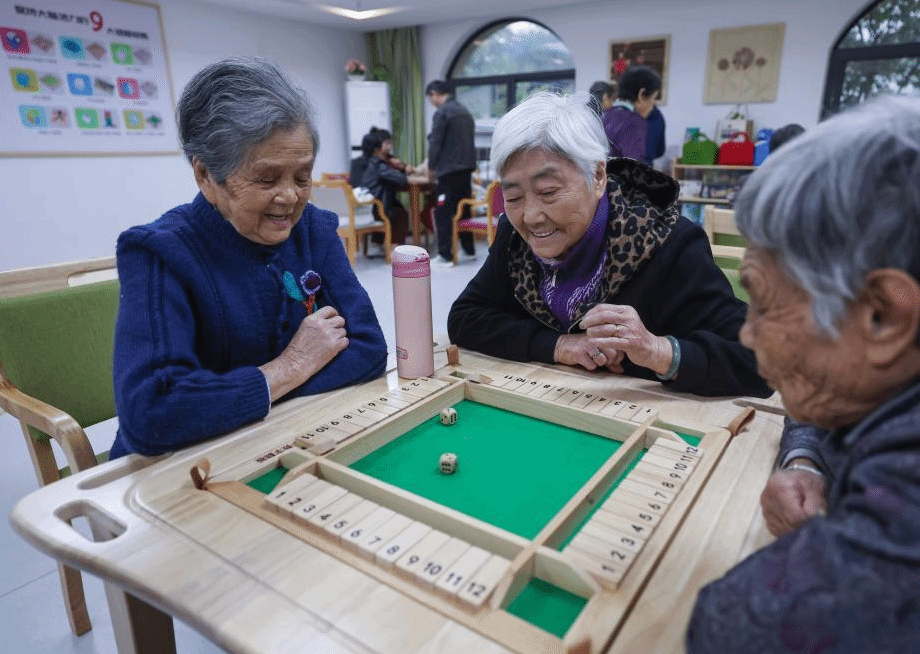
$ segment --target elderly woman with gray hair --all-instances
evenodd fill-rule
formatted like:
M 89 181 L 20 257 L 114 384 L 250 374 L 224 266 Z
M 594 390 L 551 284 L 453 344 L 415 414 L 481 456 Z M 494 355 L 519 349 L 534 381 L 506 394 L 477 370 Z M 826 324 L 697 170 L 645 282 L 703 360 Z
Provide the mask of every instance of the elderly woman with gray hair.
M 311 104 L 274 64 L 259 59 L 232 58 L 208 66 L 191 78 L 178 104 L 177 115 L 182 143 L 200 192 L 191 203 L 174 208 L 154 222 L 124 231 L 117 241 L 117 258 L 121 292 L 113 365 L 119 429 L 110 454 L 115 457 L 131 452 L 152 455 L 178 449 L 264 418 L 276 399 L 316 393 L 376 377 L 385 370 L 386 344 L 369 298 L 356 279 L 337 235 L 338 217 L 309 204 L 313 167 L 319 143 Z
M 781 394 L 790 417 L 815 427 L 787 429 L 781 443 L 779 465 L 761 498 L 768 525 L 780 538 L 701 591 L 688 632 L 687 651 L 704 653 L 855 652 L 920 652 L 920 267 L 920 102 L 913 98 L 886 98 L 834 117 L 786 145 L 754 173 L 744 187 L 737 203 L 737 224 L 750 243 L 741 268 L 741 279 L 750 294 L 751 308 L 740 339 L 755 350 L 760 371 Z
M 737 341 L 747 306 L 734 296 L 729 282 L 714 262 L 704 231 L 679 215 L 675 204 L 679 185 L 671 178 L 631 159 L 607 159 L 608 143 L 600 120 L 584 98 L 540 93 L 521 103 L 499 121 L 494 131 L 491 152 L 505 197 L 505 213 L 499 220 L 497 234 L 484 265 L 454 303 L 447 320 L 450 339 L 461 346 L 511 360 L 566 364 L 661 380 L 671 389 L 706 395 L 769 395 L 769 390 L 757 373 L 753 354 Z

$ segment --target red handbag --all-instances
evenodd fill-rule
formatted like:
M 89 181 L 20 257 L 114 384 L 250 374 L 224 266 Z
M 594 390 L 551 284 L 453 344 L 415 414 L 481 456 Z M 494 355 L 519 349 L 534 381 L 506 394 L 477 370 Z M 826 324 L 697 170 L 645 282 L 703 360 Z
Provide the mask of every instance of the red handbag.
M 741 131 L 738 131 L 733 133 L 731 138 L 723 143 L 719 146 L 717 163 L 720 165 L 742 165 L 749 166 L 753 165 L 755 146 L 746 133 Z

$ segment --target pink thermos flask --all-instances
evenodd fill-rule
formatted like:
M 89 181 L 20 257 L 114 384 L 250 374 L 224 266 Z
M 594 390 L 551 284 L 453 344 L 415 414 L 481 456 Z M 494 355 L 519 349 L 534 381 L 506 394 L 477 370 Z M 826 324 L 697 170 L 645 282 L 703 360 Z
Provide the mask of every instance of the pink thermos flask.
M 391 256 L 392 266 L 397 368 L 399 377 L 411 379 L 432 375 L 434 370 L 431 287 L 430 280 L 430 259 L 426 250 L 418 246 L 402 245 L 394 249 Z

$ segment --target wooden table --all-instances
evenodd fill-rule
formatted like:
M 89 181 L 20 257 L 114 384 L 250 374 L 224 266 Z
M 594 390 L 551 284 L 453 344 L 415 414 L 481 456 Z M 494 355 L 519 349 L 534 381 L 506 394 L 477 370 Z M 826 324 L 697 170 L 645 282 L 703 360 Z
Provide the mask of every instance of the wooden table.
M 431 181 L 427 175 L 412 174 L 408 176 L 409 208 L 413 239 L 413 245 L 420 246 L 421 212 L 425 204 L 423 198 L 425 193 L 430 192 L 436 185 Z
M 35 491 L 20 501 L 10 515 L 14 528 L 33 545 L 61 561 L 99 576 L 143 600 L 128 603 L 135 627 L 164 614 L 178 617 L 227 650 L 234 653 L 331 651 L 361 654 L 505 653 L 537 651 L 515 634 L 493 631 L 503 628 L 502 611 L 462 609 L 397 577 L 391 578 L 354 555 L 339 552 L 325 540 L 306 542 L 278 516 L 263 519 L 214 492 L 196 490 L 189 472 L 205 457 L 217 488 L 226 479 L 231 484 L 254 465 L 290 455 L 292 439 L 387 393 L 396 397 L 405 383 L 391 371 L 387 376 L 360 386 L 289 401 L 273 408 L 266 419 L 217 440 L 157 460 L 133 456 L 110 462 Z M 700 587 L 770 540 L 757 503 L 777 450 L 782 421 L 780 414 L 761 409 L 740 434 L 712 451 L 696 488 L 670 529 L 623 580 L 621 590 L 606 590 L 587 574 L 575 580 L 595 595 L 587 606 L 615 612 L 622 619 L 593 628 L 588 607 L 575 624 L 596 636 L 584 652 L 682 652 L 687 620 Z M 436 353 L 437 376 L 455 380 L 474 375 L 487 391 L 514 377 L 654 407 L 657 415 L 641 428 L 695 420 L 713 426 L 718 435 L 738 416 L 743 402 L 670 394 L 658 383 L 561 367 L 513 363 L 462 351 L 460 366 L 446 366 L 443 350 Z M 172 639 L 145 640 L 140 636 L 119 640 L 119 651 L 170 651 Z M 85 516 L 105 542 L 89 542 L 66 523 Z M 439 510 L 424 501 L 400 496 L 401 504 L 435 517 Z M 544 637 L 539 651 L 562 652 L 576 643 Z M 344 440 L 330 456 L 374 440 L 360 431 L 353 440 Z M 405 429 L 406 414 L 399 411 L 387 420 L 389 431 Z M 509 539 L 486 527 L 482 528 L 497 548 Z M 319 449 L 306 467 L 318 471 Z M 543 563 L 543 577 L 557 574 Z M 509 390 L 489 391 L 509 396 Z

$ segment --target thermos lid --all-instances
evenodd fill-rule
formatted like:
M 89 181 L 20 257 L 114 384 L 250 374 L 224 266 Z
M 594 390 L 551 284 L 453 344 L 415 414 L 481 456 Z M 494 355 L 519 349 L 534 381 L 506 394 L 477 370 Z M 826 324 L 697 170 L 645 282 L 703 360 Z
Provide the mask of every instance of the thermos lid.
M 428 252 L 424 249 L 420 247 L 411 245 L 399 245 L 393 251 L 391 257 L 393 277 L 414 278 L 425 277 L 430 275 L 430 260 Z

